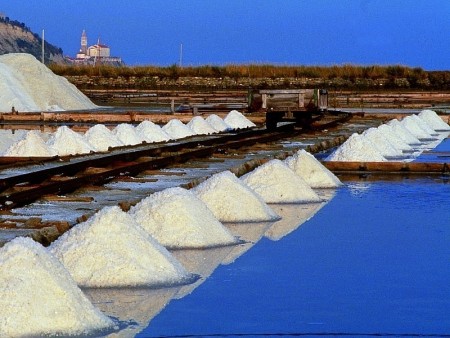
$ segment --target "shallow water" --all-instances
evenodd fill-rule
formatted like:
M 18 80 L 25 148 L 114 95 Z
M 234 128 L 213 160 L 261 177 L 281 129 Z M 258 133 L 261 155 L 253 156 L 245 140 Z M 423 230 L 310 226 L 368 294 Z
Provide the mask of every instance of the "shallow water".
M 367 334 L 424 335 L 450 333 L 450 268 L 450 210 L 448 206 L 450 188 L 442 179 L 429 179 L 374 182 L 359 181 L 347 182 L 330 201 L 297 228 L 275 241 L 264 236 L 230 264 L 218 266 L 201 285 L 181 299 L 172 300 L 162 312 L 158 314 L 137 337 L 146 337 L 188 335 L 244 335 L 307 334 L 316 335 L 324 333 L 349 334 L 356 335 Z

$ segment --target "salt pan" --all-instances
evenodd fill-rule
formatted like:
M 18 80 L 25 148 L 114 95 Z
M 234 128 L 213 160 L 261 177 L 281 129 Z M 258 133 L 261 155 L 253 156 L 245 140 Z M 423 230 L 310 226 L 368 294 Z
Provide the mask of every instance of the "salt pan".
M 362 136 L 367 140 L 372 143 L 372 144 L 384 157 L 389 156 L 399 156 L 403 155 L 401 149 L 397 149 L 385 136 L 384 134 L 380 132 L 377 128 L 369 128 L 362 133 Z
M 146 140 L 143 136 L 136 132 L 135 128 L 130 124 L 123 123 L 118 125 L 112 130 L 113 134 L 116 135 L 119 140 L 125 145 L 135 145 L 143 143 Z
M 382 162 L 387 161 L 374 146 L 367 140 L 362 136 L 354 132 L 344 143 L 329 156 L 327 157 L 326 161 L 353 161 Z
M 395 119 L 394 119 L 387 122 L 387 125 L 391 126 L 394 132 L 407 143 L 410 145 L 416 145 L 420 144 L 420 140 L 407 129 L 399 120 Z
M 167 133 L 162 130 L 160 126 L 150 121 L 146 120 L 142 122 L 137 126 L 136 125 L 136 130 L 140 135 L 144 137 L 147 142 L 164 142 L 170 140 L 170 136 Z
M 232 128 L 235 129 L 242 129 L 249 128 L 257 126 L 256 125 L 248 119 L 241 113 L 236 110 L 233 110 L 228 113 L 224 119 L 224 122 Z
M 431 127 L 435 130 L 440 131 L 450 131 L 450 126 L 446 123 L 444 122 L 442 118 L 437 115 L 435 111 L 429 110 L 422 110 L 418 115 L 418 117 L 425 121 Z
M 169 188 L 151 195 L 140 202 L 135 206 L 131 208 L 130 213 L 142 227 L 148 231 L 153 237 L 166 247 L 177 248 L 198 248 L 213 247 L 233 244 L 237 244 L 237 239 L 215 218 L 213 214 L 204 203 L 191 192 L 182 188 L 177 187 L 173 188 Z
M 426 131 L 424 130 L 422 126 L 418 124 L 416 120 L 411 116 L 406 116 L 408 117 L 403 118 L 400 122 L 404 127 L 416 137 L 420 140 L 421 139 L 426 139 L 430 138 L 430 134 Z
M 89 153 L 95 149 L 85 140 L 83 136 L 73 131 L 66 126 L 60 126 L 57 130 L 50 138 L 47 142 L 47 145 L 53 149 L 59 156 L 63 156 Z
M 188 279 L 189 275 L 177 260 L 163 247 L 135 222 L 131 216 L 124 212 L 117 206 L 103 208 L 85 222 L 77 225 L 63 235 L 49 247 L 52 253 L 64 264 L 78 284 L 85 287 L 113 287 L 136 286 L 149 286 L 170 284 L 178 284 Z
M 4 156 L 30 157 L 49 157 L 56 156 L 56 152 L 49 147 L 48 146 L 40 135 L 40 133 L 36 131 L 29 131 L 23 139 L 15 143 L 5 152 Z
M 299 176 L 312 188 L 334 188 L 342 185 L 341 181 L 329 170 L 322 164 L 311 154 L 302 149 L 292 156 L 288 157 L 284 162 Z
M 229 171 L 225 171 L 214 175 L 193 189 L 196 194 L 211 210 L 217 219 L 224 222 L 247 222 L 252 221 L 256 222 L 269 221 L 279 219 L 278 215 L 266 204 L 262 198 L 243 182 L 237 178 L 234 174 Z
M 108 151 L 109 147 L 116 147 L 123 146 L 123 144 L 116 135 L 111 132 L 105 125 L 101 124 L 96 124 L 96 125 L 88 129 L 84 135 L 85 139 L 91 144 L 95 151 Z
M 274 159 L 260 166 L 241 177 L 241 180 L 261 196 L 266 203 L 297 203 L 318 202 L 322 201 L 319 197 L 310 187 L 307 183 L 284 163 L 280 160 Z
M 166 132 L 171 138 L 172 139 L 179 139 L 195 135 L 195 133 L 187 126 L 177 119 L 172 119 L 166 124 L 162 127 L 162 130 Z
M 0 317 L 0 336 L 5 337 L 43 336 L 54 335 L 66 336 L 73 335 L 84 335 L 106 329 L 112 330 L 114 322 L 94 307 L 78 287 L 62 264 L 43 247 L 29 238 L 17 237 L 0 249 L 0 306 L 2 315 Z
M 207 122 L 218 132 L 222 132 L 227 131 L 232 129 L 233 128 L 226 123 L 225 124 L 224 120 L 217 115 L 213 114 L 210 114 L 206 119 Z
M 205 135 L 212 134 L 216 133 L 216 130 L 206 121 L 200 116 L 196 116 L 191 119 L 187 125 L 195 134 L 200 135 Z

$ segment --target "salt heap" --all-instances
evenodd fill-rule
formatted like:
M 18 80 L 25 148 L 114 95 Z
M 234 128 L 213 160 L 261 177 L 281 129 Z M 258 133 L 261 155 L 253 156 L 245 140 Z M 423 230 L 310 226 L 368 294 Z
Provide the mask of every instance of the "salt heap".
M 54 73 L 30 54 L 18 53 L 5 54 L 0 56 L 0 111 L 10 112 L 13 106 L 18 111 L 76 110 L 85 109 L 93 109 L 97 107 L 80 91 L 64 77 L 55 75 Z
M 418 123 L 412 116 L 408 116 L 404 118 L 400 121 L 400 122 L 407 130 L 420 140 L 421 139 L 428 139 L 430 138 L 430 134 L 425 130 L 424 131 L 423 125 L 419 124 Z
M 396 148 L 401 150 L 404 151 L 411 151 L 413 148 L 399 136 L 396 134 L 393 127 L 387 124 L 383 124 L 376 128 L 380 131 L 379 132 L 383 134 L 385 138 L 389 140 L 392 144 L 394 144 Z
M 380 162 L 387 161 L 373 145 L 370 141 L 367 140 L 362 136 L 356 133 L 354 133 L 338 148 L 329 156 L 327 157 L 326 161 L 354 161 L 358 162 L 362 161 L 371 162 Z
M 225 124 L 224 120 L 217 115 L 215 114 L 210 114 L 206 119 L 207 122 L 218 132 L 222 132 L 227 131 L 232 129 L 233 128 L 226 123 Z
M 422 119 L 424 121 L 433 129 L 437 131 L 450 131 L 450 126 L 441 119 L 434 111 L 430 110 L 422 110 L 418 115 L 418 117 Z
M 430 136 L 435 136 L 439 135 L 426 121 L 422 119 L 417 115 L 414 114 L 410 116 L 414 119 L 419 126 L 427 132 L 427 134 L 432 135 Z
M 322 164 L 311 154 L 301 148 L 295 155 L 286 158 L 285 163 L 300 177 L 312 188 L 334 188 L 342 185 L 341 181 L 329 170 Z
M 223 222 L 259 222 L 276 220 L 280 217 L 266 204 L 262 198 L 243 182 L 237 178 L 234 174 L 229 171 L 225 171 L 214 175 L 193 189 L 195 193 L 211 210 L 217 219 Z
M 29 238 L 17 237 L 0 249 L 0 305 L 1 309 L 0 324 L 0 337 L 19 337 L 55 336 L 84 335 L 102 330 L 113 329 L 114 322 L 94 307 L 78 287 L 62 264 L 43 247 Z
M 47 145 L 42 137 L 41 137 L 39 132 L 32 130 L 27 133 L 24 138 L 10 146 L 10 148 L 5 152 L 4 156 L 30 157 L 48 157 L 57 156 L 56 152 Z
M 135 220 L 157 240 L 164 246 L 172 248 L 199 248 L 223 246 L 237 243 L 237 239 L 217 220 L 205 204 L 190 191 L 179 187 L 165 189 L 165 190 L 155 193 L 144 199 L 135 206 L 130 209 L 129 213 Z
M 0 129 L 0 154 L 4 154 L 6 150 L 8 150 L 12 145 L 16 143 L 22 139 L 27 135 L 28 131 L 24 130 L 10 130 Z
M 59 156 L 63 156 L 89 153 L 95 149 L 85 140 L 83 136 L 73 131 L 66 126 L 60 126 L 57 130 L 50 138 L 47 142 L 47 145 L 53 149 Z
M 369 128 L 362 133 L 362 135 L 366 140 L 370 141 L 375 148 L 385 157 L 389 157 L 402 156 L 403 152 L 394 145 L 386 138 L 384 134 L 380 132 L 377 128 Z
M 170 136 L 165 132 L 162 130 L 160 126 L 150 121 L 146 120 L 142 122 L 135 128 L 140 135 L 144 137 L 147 142 L 164 142 L 170 140 Z
M 108 151 L 109 147 L 116 147 L 123 146 L 123 144 L 116 135 L 111 132 L 105 125 L 101 124 L 97 124 L 92 127 L 88 129 L 84 135 L 84 138 L 91 144 L 95 151 Z
M 179 139 L 195 135 L 195 133 L 187 126 L 177 119 L 172 119 L 166 124 L 162 127 L 162 130 L 166 132 L 170 137 L 172 139 Z
M 216 133 L 216 130 L 206 121 L 200 116 L 196 116 L 191 119 L 187 125 L 195 134 L 200 135 L 205 135 L 212 134 Z
M 401 122 L 396 119 L 394 119 L 387 122 L 387 125 L 391 126 L 394 132 L 407 143 L 410 145 L 418 145 L 420 144 L 420 140 L 409 131 Z
M 125 145 L 135 145 L 143 143 L 146 139 L 136 131 L 134 127 L 130 124 L 123 123 L 118 125 L 112 131 L 114 135 L 116 135 L 119 140 Z
M 260 166 L 248 173 L 242 176 L 241 180 L 262 197 L 266 203 L 297 203 L 322 202 L 319 197 L 310 187 L 307 183 L 284 163 L 278 159 L 274 159 Z
M 134 221 L 132 217 L 123 211 L 117 206 L 103 208 L 84 223 L 79 224 L 64 234 L 56 241 L 51 244 L 50 250 L 65 266 L 79 285 L 86 287 L 114 287 L 137 286 L 149 286 L 171 284 L 178 284 L 189 279 L 189 274 L 173 256 Z
M 256 126 L 254 123 L 249 120 L 241 113 L 236 110 L 233 110 L 228 113 L 224 119 L 224 122 L 232 128 L 235 129 L 242 129 L 254 127 Z

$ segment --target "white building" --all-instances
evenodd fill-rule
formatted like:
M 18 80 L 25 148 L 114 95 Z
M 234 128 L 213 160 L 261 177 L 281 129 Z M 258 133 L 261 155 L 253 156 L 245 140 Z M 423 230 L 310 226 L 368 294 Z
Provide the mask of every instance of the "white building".
M 112 57 L 110 54 L 110 48 L 105 44 L 100 43 L 100 39 L 99 38 L 97 44 L 88 47 L 86 31 L 83 29 L 81 37 L 81 47 L 79 51 L 76 55 L 76 59 L 71 59 L 72 62 L 79 63 L 85 63 L 89 64 L 96 63 L 123 64 L 122 58 L 118 57 Z

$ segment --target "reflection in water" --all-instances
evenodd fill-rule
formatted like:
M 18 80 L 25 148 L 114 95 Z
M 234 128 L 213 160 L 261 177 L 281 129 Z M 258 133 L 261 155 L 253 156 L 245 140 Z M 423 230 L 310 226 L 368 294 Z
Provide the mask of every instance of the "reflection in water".
M 116 318 L 121 322 L 126 324 L 127 328 L 107 336 L 110 337 L 133 337 L 149 325 L 150 320 L 154 318 L 170 301 L 178 291 L 179 287 L 158 289 L 138 288 L 95 288 L 83 289 L 83 291 L 95 306 L 107 315 Z
M 353 196 L 359 197 L 367 193 L 368 189 L 370 188 L 372 184 L 368 182 L 364 182 L 358 181 L 360 182 L 349 182 L 347 185 L 350 192 Z

